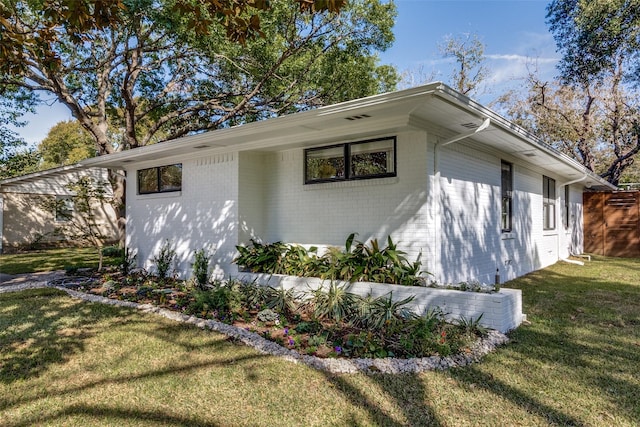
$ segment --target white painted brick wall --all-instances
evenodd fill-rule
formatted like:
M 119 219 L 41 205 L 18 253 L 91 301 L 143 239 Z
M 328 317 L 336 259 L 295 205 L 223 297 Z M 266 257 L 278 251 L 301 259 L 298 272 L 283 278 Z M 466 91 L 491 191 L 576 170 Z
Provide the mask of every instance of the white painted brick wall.
M 238 179 L 238 157 L 236 153 L 222 155 L 204 156 L 197 159 L 176 159 L 171 162 L 182 162 L 183 168 L 182 191 L 167 193 L 143 195 L 137 195 L 137 169 L 164 165 L 168 163 L 148 163 L 137 165 L 135 169 L 128 170 L 127 227 L 127 245 L 137 251 L 138 266 L 153 269 L 152 260 L 166 239 L 172 242 L 178 256 L 177 269 L 181 272 L 183 277 L 190 277 L 193 258 L 193 251 L 205 248 L 209 252 L 215 252 L 212 258 L 213 273 L 223 275 L 238 270 L 230 263 L 235 255 L 237 241 Z
M 343 246 L 349 233 L 358 232 L 357 239 L 363 241 L 377 237 L 382 245 L 389 234 L 400 248 L 407 251 L 409 260 L 415 260 L 421 251 L 424 260 L 432 259 L 432 242 L 427 221 L 427 153 L 426 134 L 422 132 L 405 132 L 397 135 L 397 177 L 390 178 L 304 185 L 303 169 L 304 153 L 302 148 L 275 153 L 268 158 L 265 168 L 269 173 L 264 175 L 267 182 L 265 211 L 266 215 L 264 240 L 292 242 L 304 244 Z
M 445 283 L 453 283 L 466 280 L 478 280 L 485 283 L 493 283 L 496 269 L 502 265 L 500 221 L 501 184 L 500 159 L 459 145 L 453 145 L 441 149 L 439 153 L 440 184 L 442 207 L 441 215 L 442 227 L 442 271 L 438 281 Z

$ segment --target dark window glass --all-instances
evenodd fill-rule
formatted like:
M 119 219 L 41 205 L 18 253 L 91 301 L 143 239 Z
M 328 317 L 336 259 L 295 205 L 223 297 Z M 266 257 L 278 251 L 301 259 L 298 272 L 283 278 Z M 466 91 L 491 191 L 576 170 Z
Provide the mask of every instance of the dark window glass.
M 160 192 L 169 191 L 181 191 L 182 168 L 182 164 L 177 164 L 173 165 L 165 166 L 160 168 Z
M 138 177 L 139 193 L 154 193 L 159 191 L 158 181 L 157 174 L 157 168 L 138 170 Z
M 551 230 L 556 228 L 556 199 L 555 180 L 549 177 L 543 176 L 543 228 L 546 230 Z
M 310 183 L 384 177 L 396 175 L 395 152 L 396 138 L 385 138 L 376 140 L 348 143 L 338 145 L 305 150 L 305 183 Z
M 313 181 L 344 179 L 346 175 L 345 170 L 344 145 L 339 146 L 318 149 L 306 150 L 306 182 Z
M 176 165 L 171 165 L 138 170 L 138 194 L 146 194 L 163 192 L 180 191 L 181 189 L 182 173 L 182 164 L 174 164 Z
M 395 172 L 394 167 L 394 145 L 393 140 L 388 139 L 379 141 L 353 144 L 349 145 L 350 153 L 351 177 L 355 178 L 384 175 Z
M 512 231 L 512 219 L 513 197 L 513 168 L 512 164 L 503 161 L 501 165 L 501 190 L 502 194 L 501 217 L 501 225 L 502 231 Z

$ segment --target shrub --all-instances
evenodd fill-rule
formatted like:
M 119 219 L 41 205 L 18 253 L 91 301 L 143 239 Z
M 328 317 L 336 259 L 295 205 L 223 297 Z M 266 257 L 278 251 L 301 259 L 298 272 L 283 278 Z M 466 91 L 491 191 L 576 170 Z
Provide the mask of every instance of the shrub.
M 167 277 L 169 272 L 173 267 L 173 263 L 176 257 L 176 253 L 168 239 L 164 241 L 166 242 L 161 246 L 159 253 L 152 260 L 156 267 L 157 273 L 159 278 L 163 279 Z
M 291 314 L 295 313 L 298 307 L 298 299 L 293 289 L 285 289 L 282 287 L 277 288 L 267 287 L 265 293 L 265 302 L 268 308 L 275 310 L 283 314 Z
M 374 330 L 379 330 L 385 327 L 390 326 L 398 322 L 414 318 L 417 316 L 404 306 L 413 300 L 415 296 L 411 296 L 399 301 L 393 301 L 392 296 L 392 292 L 388 292 L 387 296 L 382 296 L 369 301 L 367 308 L 361 307 L 358 322 L 362 327 Z
M 356 299 L 356 295 L 348 292 L 344 286 L 340 286 L 335 282 L 331 282 L 328 290 L 326 291 L 320 287 L 320 288 L 311 291 L 309 302 L 312 306 L 312 312 L 317 319 L 327 319 L 339 323 L 348 318 L 355 312 Z
M 193 277 L 195 278 L 198 289 L 205 289 L 208 282 L 209 266 L 209 256 L 205 250 L 201 249 L 194 252 L 194 261 L 192 265 L 193 271 Z

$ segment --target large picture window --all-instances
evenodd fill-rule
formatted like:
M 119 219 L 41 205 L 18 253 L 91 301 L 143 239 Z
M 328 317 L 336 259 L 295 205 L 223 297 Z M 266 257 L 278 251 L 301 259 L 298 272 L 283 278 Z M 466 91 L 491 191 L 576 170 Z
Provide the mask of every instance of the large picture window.
M 138 181 L 138 193 L 143 194 L 160 193 L 165 192 L 180 191 L 182 182 L 182 164 L 176 164 L 139 170 L 137 175 Z
M 376 178 L 392 176 L 396 176 L 396 137 L 341 144 L 305 150 L 305 184 L 336 181 Z
M 513 191 L 513 165 L 509 163 L 502 161 L 501 166 L 501 189 L 502 195 L 501 218 L 501 225 L 502 231 L 507 232 L 512 231 Z
M 544 176 L 543 177 L 543 229 L 548 230 L 556 229 L 556 183 L 554 179 Z

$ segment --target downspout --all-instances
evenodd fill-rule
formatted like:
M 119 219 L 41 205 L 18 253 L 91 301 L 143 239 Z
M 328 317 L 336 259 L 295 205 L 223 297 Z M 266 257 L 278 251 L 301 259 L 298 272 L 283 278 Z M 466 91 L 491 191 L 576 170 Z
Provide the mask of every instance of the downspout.
M 434 183 L 433 190 L 435 206 L 434 213 L 435 235 L 434 250 L 435 266 L 437 266 L 437 271 L 434 272 L 438 282 L 442 277 L 441 258 L 441 250 L 442 216 L 440 175 L 439 160 L 439 149 L 446 146 L 460 141 L 475 135 L 488 128 L 491 123 L 490 118 L 486 118 L 480 126 L 473 131 L 462 133 L 443 141 L 440 141 L 434 144 Z
M 557 183 L 556 190 L 556 194 L 559 194 L 559 189 L 566 186 L 579 182 L 583 181 L 588 178 L 588 174 L 586 172 L 583 177 L 569 181 L 558 184 Z M 559 257 L 560 251 L 560 233 L 558 234 L 557 245 L 557 250 L 558 258 L 561 258 Z M 570 246 L 568 251 L 570 256 L 573 255 Z M 563 261 L 570 262 L 574 263 L 566 258 L 562 258 Z M 564 229 L 564 224 L 562 226 Z M 584 265 L 583 262 L 582 265 Z M 557 222 L 557 217 L 556 220 Z M 566 236 L 566 231 L 565 234 Z

